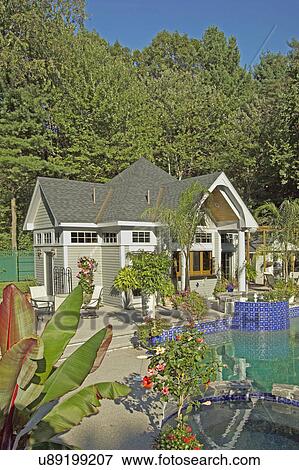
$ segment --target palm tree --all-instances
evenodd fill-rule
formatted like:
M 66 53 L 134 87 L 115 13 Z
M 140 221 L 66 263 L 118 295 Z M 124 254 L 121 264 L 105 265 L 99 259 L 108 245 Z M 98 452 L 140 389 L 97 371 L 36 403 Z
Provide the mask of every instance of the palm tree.
M 288 266 L 290 261 L 299 249 L 299 199 L 295 199 L 293 200 L 284 200 L 278 208 L 273 202 L 268 202 L 261 205 L 255 210 L 255 216 L 261 225 L 268 225 L 271 230 L 271 243 L 277 243 L 281 251 L 284 264 L 284 278 L 287 283 L 289 272 Z
M 181 277 L 182 281 L 181 286 L 182 290 L 189 288 L 189 256 L 192 244 L 194 243 L 195 234 L 198 228 L 206 225 L 206 213 L 202 207 L 203 196 L 207 193 L 205 188 L 197 182 L 194 182 L 181 193 L 178 204 L 175 208 L 171 208 L 160 206 L 147 209 L 143 214 L 144 218 L 148 218 L 153 221 L 157 221 L 164 225 L 168 226 L 172 240 L 179 244 L 181 251 L 181 265 L 182 269 Z

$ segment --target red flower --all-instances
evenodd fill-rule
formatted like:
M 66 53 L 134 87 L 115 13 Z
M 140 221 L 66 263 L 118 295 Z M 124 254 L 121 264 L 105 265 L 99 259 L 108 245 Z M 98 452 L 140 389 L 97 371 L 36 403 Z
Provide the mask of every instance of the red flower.
M 200 447 L 194 447 L 194 450 L 202 450 L 202 448 Z
M 181 339 L 181 335 L 178 335 L 175 337 L 176 341 L 180 341 Z
M 160 364 L 159 363 L 156 367 L 156 370 L 162 372 L 165 370 L 166 364 L 164 363 Z
M 184 443 L 185 442 L 187 444 L 189 444 L 191 442 L 191 438 L 189 437 L 184 436 L 182 439 Z
M 153 387 L 153 383 L 150 377 L 145 376 L 142 381 L 143 387 L 147 389 L 151 389 Z
M 169 395 L 169 388 L 166 386 L 165 385 L 162 389 L 162 394 L 165 395 Z
M 176 439 L 174 434 L 169 434 L 167 437 L 168 440 L 172 441 Z
M 204 341 L 204 339 L 202 338 L 196 338 L 196 342 L 199 343 L 203 343 Z
M 185 427 L 185 431 L 188 433 L 191 433 L 192 431 L 192 427 L 190 425 L 186 425 Z
M 196 439 L 196 436 L 195 435 L 191 435 L 190 438 L 192 441 Z

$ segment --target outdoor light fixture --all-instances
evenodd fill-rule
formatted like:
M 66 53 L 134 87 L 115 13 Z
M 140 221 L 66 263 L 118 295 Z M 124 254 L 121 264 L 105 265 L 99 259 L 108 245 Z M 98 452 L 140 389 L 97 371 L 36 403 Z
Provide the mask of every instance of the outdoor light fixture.
M 40 258 L 42 254 L 42 250 L 40 248 L 39 250 L 38 248 L 37 253 L 38 258 Z

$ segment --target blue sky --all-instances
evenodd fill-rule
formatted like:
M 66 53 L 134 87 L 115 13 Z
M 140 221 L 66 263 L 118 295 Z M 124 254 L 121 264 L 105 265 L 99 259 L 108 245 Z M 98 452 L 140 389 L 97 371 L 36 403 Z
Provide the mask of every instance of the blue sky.
M 299 38 L 299 0 L 293 0 L 87 0 L 87 8 L 89 16 L 87 27 L 91 30 L 95 29 L 103 38 L 112 43 L 118 40 L 121 44 L 130 48 L 142 48 L 150 43 L 152 38 L 161 30 L 176 31 L 187 34 L 192 37 L 200 38 L 205 29 L 211 25 L 217 25 L 227 36 L 234 35 L 237 39 L 241 54 L 242 65 L 255 63 L 261 50 L 266 51 L 284 52 L 288 51 L 287 42 L 294 37 Z

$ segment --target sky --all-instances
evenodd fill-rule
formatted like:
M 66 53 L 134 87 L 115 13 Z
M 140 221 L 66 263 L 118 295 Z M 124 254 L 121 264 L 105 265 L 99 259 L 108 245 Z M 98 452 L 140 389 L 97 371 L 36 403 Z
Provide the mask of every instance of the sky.
M 228 36 L 236 36 L 241 54 L 241 64 L 249 66 L 257 62 L 261 52 L 271 51 L 284 53 L 288 51 L 287 42 L 296 37 L 299 41 L 299 0 L 87 0 L 87 9 L 89 16 L 86 27 L 91 30 L 95 30 L 105 39 L 111 43 L 118 41 L 124 46 L 134 49 L 141 49 L 149 44 L 154 36 L 161 30 L 177 31 L 199 39 L 207 28 L 212 25 L 216 26 Z

